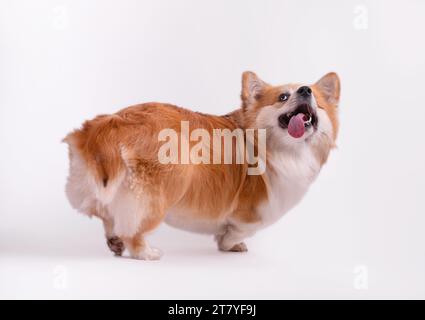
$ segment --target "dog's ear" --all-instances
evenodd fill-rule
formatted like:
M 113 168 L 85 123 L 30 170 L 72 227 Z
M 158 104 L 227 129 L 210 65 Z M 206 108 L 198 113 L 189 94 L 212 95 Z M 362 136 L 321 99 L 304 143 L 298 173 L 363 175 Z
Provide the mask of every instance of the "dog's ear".
M 340 94 L 340 80 L 337 74 L 333 72 L 330 72 L 317 81 L 314 86 L 318 89 L 323 97 L 326 101 L 328 103 L 337 106 L 339 102 Z
M 259 78 L 255 73 L 250 71 L 247 71 L 242 74 L 242 88 L 241 97 L 243 104 L 244 109 L 254 105 L 255 103 L 261 96 L 268 84 Z

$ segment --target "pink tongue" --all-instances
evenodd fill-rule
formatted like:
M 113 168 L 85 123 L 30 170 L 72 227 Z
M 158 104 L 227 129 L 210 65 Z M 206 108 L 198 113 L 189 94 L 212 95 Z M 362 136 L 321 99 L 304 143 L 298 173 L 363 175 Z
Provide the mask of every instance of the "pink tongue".
M 289 122 L 288 128 L 288 132 L 291 136 L 295 138 L 299 138 L 303 136 L 305 132 L 304 120 L 305 116 L 303 113 L 299 113 L 298 115 L 292 116 Z

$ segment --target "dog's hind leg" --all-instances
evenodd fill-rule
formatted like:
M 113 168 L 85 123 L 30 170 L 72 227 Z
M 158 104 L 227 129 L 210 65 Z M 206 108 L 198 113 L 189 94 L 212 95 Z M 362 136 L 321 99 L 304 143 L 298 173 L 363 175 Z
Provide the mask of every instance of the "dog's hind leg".
M 108 218 L 103 218 L 103 223 L 105 232 L 106 242 L 109 249 L 117 256 L 122 256 L 123 251 L 125 250 L 125 246 L 123 241 L 122 241 L 120 237 L 116 236 L 113 230 L 113 223 L 112 219 Z
M 150 247 L 145 238 L 146 234 L 153 230 L 160 224 L 164 217 L 164 199 L 161 198 L 158 193 L 154 193 L 144 192 L 141 184 L 137 190 L 126 185 L 122 185 L 119 189 L 115 198 L 108 206 L 108 211 L 113 219 L 113 228 L 111 233 L 110 225 L 106 224 L 106 229 L 110 236 L 119 237 L 117 250 L 125 247 L 129 252 L 131 257 L 135 259 L 148 260 L 158 260 L 161 256 L 161 251 Z M 120 243 L 122 239 L 123 244 Z
M 164 215 L 162 212 L 156 212 L 150 211 L 141 222 L 140 226 L 136 234 L 131 237 L 123 237 L 124 243 L 130 254 L 132 258 L 136 259 L 145 260 L 158 260 L 161 258 L 162 254 L 161 250 L 150 246 L 146 240 L 145 237 L 148 233 L 152 231 L 163 221 Z

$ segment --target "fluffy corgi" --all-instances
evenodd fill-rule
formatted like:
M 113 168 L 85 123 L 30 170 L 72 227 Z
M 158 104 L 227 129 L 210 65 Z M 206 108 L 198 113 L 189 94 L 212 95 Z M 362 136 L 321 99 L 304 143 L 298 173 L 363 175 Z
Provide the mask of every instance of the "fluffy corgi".
M 73 208 L 89 216 L 96 216 L 103 221 L 107 244 L 114 254 L 120 256 L 126 248 L 133 259 L 158 260 L 162 254 L 159 249 L 151 247 L 146 240 L 146 235 L 157 227 L 162 221 L 181 229 L 214 235 L 219 249 L 223 251 L 242 252 L 247 251 L 244 240 L 260 229 L 275 222 L 298 203 L 303 197 L 326 161 L 330 151 L 334 146 L 338 131 L 338 107 L 340 92 L 340 82 L 336 73 L 328 73 L 313 85 L 293 84 L 273 86 L 263 81 L 255 73 L 247 71 L 242 74 L 241 108 L 223 116 L 206 115 L 164 103 L 147 103 L 129 107 L 111 115 L 102 115 L 85 122 L 81 128 L 70 133 L 64 140 L 69 146 L 70 171 L 66 187 L 66 194 Z M 217 130 L 232 133 L 227 149 L 231 148 L 230 158 L 222 153 L 216 157 L 215 151 L 209 144 Z M 249 169 L 253 167 L 248 156 L 240 161 L 235 161 L 240 148 L 247 148 L 250 143 L 257 157 L 257 173 L 250 174 Z M 253 139 L 248 139 L 249 130 L 257 130 Z M 234 132 L 238 132 L 242 139 L 235 139 Z M 264 145 L 265 152 L 261 152 L 260 142 Z M 260 129 L 263 134 L 264 139 L 260 140 Z M 226 143 L 219 141 L 219 147 Z M 175 151 L 172 146 L 180 146 Z

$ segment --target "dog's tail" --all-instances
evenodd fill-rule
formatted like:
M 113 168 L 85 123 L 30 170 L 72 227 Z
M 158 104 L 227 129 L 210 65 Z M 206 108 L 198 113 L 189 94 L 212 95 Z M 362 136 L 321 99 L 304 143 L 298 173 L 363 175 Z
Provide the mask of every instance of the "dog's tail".
M 120 122 L 124 121 L 117 115 L 106 116 L 102 115 L 84 123 L 81 129 L 74 130 L 62 140 L 69 145 L 70 158 L 72 167 L 73 157 L 79 157 L 84 163 L 87 169 L 88 174 L 92 175 L 96 196 L 98 200 L 105 204 L 110 202 L 115 196 L 115 194 L 125 175 L 126 166 L 121 155 L 121 146 L 118 140 L 120 127 Z

